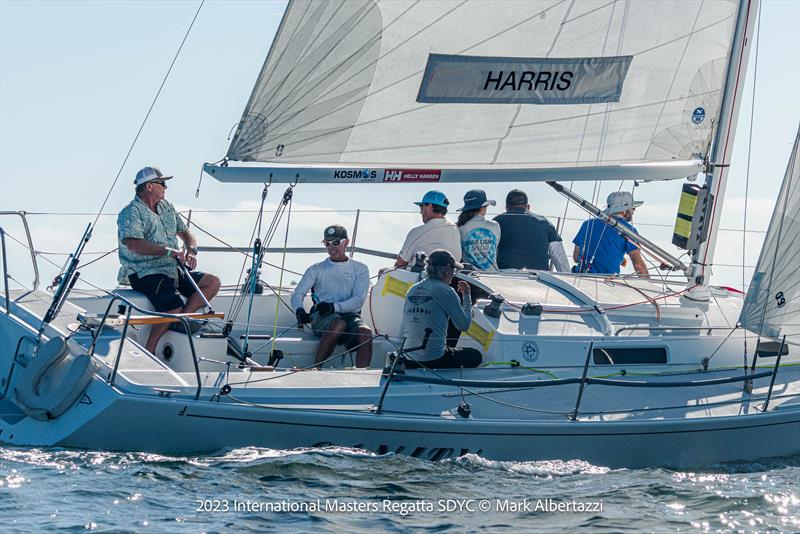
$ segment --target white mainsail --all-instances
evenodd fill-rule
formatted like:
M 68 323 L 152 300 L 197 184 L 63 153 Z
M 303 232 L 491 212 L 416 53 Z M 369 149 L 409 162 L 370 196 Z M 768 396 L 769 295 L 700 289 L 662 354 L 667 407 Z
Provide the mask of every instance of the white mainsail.
M 743 327 L 763 337 L 781 339 L 785 335 L 787 344 L 800 345 L 800 148 L 800 127 L 799 129 L 772 217 L 739 320 Z
M 353 0 L 292 0 L 288 7 L 226 156 L 232 161 L 268 163 L 282 167 L 365 169 L 360 173 L 339 173 L 342 181 L 444 181 L 445 169 L 498 172 L 527 170 L 543 179 L 665 179 L 697 174 L 718 120 L 739 3 L 728 0 L 684 0 L 649 2 L 626 0 L 530 0 L 495 2 L 483 0 L 393 1 Z M 228 181 L 226 170 L 217 168 L 216 177 Z

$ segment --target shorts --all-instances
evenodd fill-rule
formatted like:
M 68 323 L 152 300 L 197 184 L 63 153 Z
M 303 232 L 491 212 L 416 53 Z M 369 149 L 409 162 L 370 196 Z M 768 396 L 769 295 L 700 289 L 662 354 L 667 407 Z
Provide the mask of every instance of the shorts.
M 364 324 L 359 314 L 355 313 L 330 313 L 324 316 L 319 314 L 312 307 L 311 318 L 311 327 L 314 333 L 320 336 L 328 330 L 332 322 L 337 319 L 342 319 L 345 323 L 345 331 L 339 339 L 337 343 L 343 345 L 349 349 L 358 344 L 358 328 Z
M 416 361 L 407 359 L 405 363 L 406 369 L 428 368 L 433 369 L 477 368 L 482 362 L 482 354 L 478 350 L 471 347 L 457 347 L 453 348 L 445 346 L 443 355 L 437 359 L 426 361 Z
M 157 312 L 163 312 L 183 308 L 185 303 L 181 296 L 188 297 L 195 293 L 195 289 L 183 272 L 179 272 L 178 280 L 162 274 L 153 274 L 139 278 L 135 273 L 128 276 L 132 289 L 142 293 L 147 297 Z M 191 271 L 191 277 L 198 285 L 205 273 L 197 271 Z

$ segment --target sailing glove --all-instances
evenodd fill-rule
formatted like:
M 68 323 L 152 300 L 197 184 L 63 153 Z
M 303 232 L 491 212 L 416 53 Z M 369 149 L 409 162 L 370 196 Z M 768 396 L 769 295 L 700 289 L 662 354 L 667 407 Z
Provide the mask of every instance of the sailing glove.
M 334 303 L 321 302 L 316 305 L 316 311 L 321 315 L 325 315 L 335 312 Z
M 299 325 L 307 324 L 311 322 L 311 317 L 305 309 L 301 307 L 296 310 L 296 315 L 297 321 Z

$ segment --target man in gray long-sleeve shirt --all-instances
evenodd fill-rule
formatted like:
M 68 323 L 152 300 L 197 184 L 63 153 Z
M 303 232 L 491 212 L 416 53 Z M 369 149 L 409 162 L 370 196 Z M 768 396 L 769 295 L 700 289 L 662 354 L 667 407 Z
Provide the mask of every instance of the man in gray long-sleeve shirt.
M 291 296 L 291 303 L 300 326 L 310 323 L 312 330 L 321 337 L 315 356 L 315 362 L 319 368 L 323 361 L 330 357 L 337 344 L 342 344 L 349 348 L 358 347 L 356 363 L 358 367 L 368 367 L 371 361 L 372 351 L 371 340 L 372 330 L 361 321 L 360 312 L 366 299 L 369 287 L 369 275 L 367 266 L 346 256 L 346 248 L 349 242 L 346 229 L 339 225 L 332 225 L 325 229 L 323 242 L 329 255 L 327 259 L 311 266 L 307 269 Z M 314 304 L 310 314 L 303 308 L 303 300 L 310 290 Z
M 448 319 L 461 331 L 465 331 L 469 328 L 472 318 L 470 287 L 466 281 L 458 281 L 458 291 L 461 295 L 461 300 L 453 288 L 449 285 L 459 265 L 448 251 L 440 249 L 430 253 L 426 270 L 428 278 L 412 286 L 407 294 L 404 309 L 404 327 L 403 334 L 406 338 L 405 347 L 411 348 L 422 345 L 427 327 L 432 330 L 424 351 L 415 351 L 407 355 L 413 359 L 406 362 L 406 368 L 444 368 L 477 367 L 482 361 L 482 354 L 474 348 L 456 347 L 447 347 L 445 341 L 447 333 Z

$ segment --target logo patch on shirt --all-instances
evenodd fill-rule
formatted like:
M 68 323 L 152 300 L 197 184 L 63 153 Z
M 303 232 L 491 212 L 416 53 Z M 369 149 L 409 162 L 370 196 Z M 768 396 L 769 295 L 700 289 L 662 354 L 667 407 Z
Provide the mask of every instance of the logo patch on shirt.
M 475 228 L 467 233 L 462 243 L 462 249 L 464 260 L 481 270 L 491 270 L 494 266 L 497 243 L 497 239 L 495 235 L 491 230 L 484 228 Z

